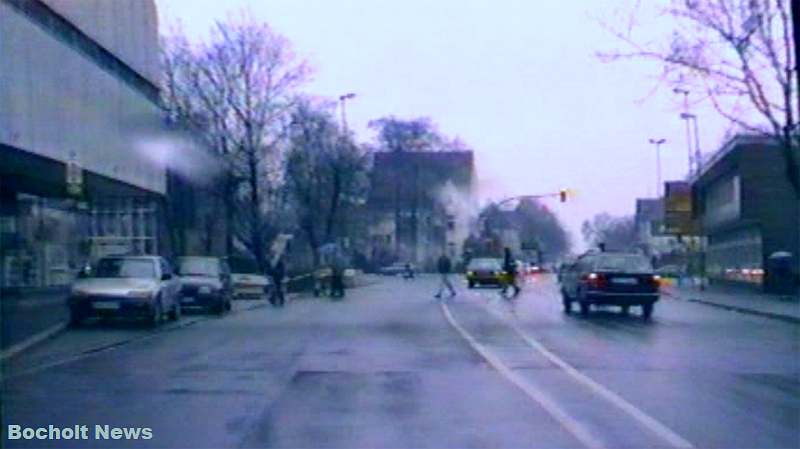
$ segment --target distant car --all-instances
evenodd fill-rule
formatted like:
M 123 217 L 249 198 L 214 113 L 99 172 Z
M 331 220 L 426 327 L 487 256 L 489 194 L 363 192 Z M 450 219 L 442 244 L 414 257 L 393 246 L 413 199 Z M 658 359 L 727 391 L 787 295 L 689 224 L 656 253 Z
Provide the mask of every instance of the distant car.
M 631 306 L 641 306 L 643 318 L 647 319 L 651 317 L 655 304 L 659 299 L 660 276 L 655 273 L 649 259 L 639 254 L 605 252 L 584 255 L 565 268 L 562 274 L 562 302 L 566 313 L 572 313 L 572 302 L 577 302 L 583 315 L 587 315 L 593 305 L 619 305 L 626 314 Z
M 470 260 L 466 268 L 466 277 L 469 289 L 478 285 L 495 285 L 500 286 L 505 273 L 502 266 L 502 260 L 498 258 L 477 258 Z
M 546 267 L 542 265 L 538 264 L 532 264 L 534 263 L 528 265 L 527 272 L 529 274 L 542 274 L 547 272 L 548 271 Z
M 95 317 L 118 317 L 122 316 L 143 318 L 152 325 L 158 325 L 166 314 L 173 320 L 179 320 L 181 312 L 180 300 L 181 288 L 180 282 L 165 259 L 157 256 L 116 256 L 102 258 L 88 271 L 82 272 L 72 286 L 68 301 L 71 325 L 76 326 L 82 324 L 85 319 Z
M 255 260 L 243 258 L 229 258 L 228 261 L 231 272 L 231 279 L 234 299 L 262 299 L 268 294 L 272 284 L 270 279 L 259 272 L 257 264 Z
M 656 269 L 655 272 L 662 277 L 678 278 L 684 275 L 686 271 L 685 267 L 679 265 L 675 265 L 671 264 L 662 266 Z
M 221 314 L 232 309 L 233 286 L 229 267 L 225 261 L 216 257 L 192 257 L 179 257 L 177 265 L 177 272 L 180 278 L 182 286 L 181 305 L 190 308 L 199 307 L 217 314 Z
M 406 262 L 397 262 L 388 266 L 382 267 L 378 269 L 378 273 L 382 275 L 390 276 L 394 276 L 403 274 L 406 270 Z M 412 265 L 412 271 L 414 268 L 412 263 Z

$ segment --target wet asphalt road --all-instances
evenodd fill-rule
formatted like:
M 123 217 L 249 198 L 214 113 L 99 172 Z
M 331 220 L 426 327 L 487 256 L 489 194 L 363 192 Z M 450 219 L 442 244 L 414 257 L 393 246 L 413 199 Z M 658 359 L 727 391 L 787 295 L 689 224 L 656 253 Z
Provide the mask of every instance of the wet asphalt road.
M 294 301 L 281 311 L 250 304 L 223 318 L 189 317 L 182 326 L 168 326 L 156 332 L 134 327 L 95 326 L 66 333 L 5 364 L 3 372 L 3 431 L 9 423 L 31 427 L 89 425 L 89 441 L 2 441 L 6 447 L 493 447 L 596 447 L 799 448 L 800 439 L 800 326 L 670 299 L 658 302 L 652 322 L 643 322 L 635 311 L 627 318 L 614 311 L 597 311 L 587 318 L 562 314 L 556 284 L 547 276 L 525 286 L 523 294 L 513 304 L 500 299 L 495 290 L 461 288 L 457 301 L 443 308 L 433 301 L 434 278 L 390 279 L 351 291 L 344 303 L 310 299 Z M 95 440 L 94 425 L 152 428 L 152 440 Z

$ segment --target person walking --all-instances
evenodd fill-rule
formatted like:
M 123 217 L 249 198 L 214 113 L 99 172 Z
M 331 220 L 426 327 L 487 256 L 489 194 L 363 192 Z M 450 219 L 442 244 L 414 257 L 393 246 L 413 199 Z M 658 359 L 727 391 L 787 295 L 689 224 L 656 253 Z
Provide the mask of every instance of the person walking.
M 450 295 L 448 299 L 452 299 L 457 294 L 449 278 L 450 273 L 452 270 L 452 263 L 449 257 L 444 252 L 437 261 L 437 268 L 440 278 L 439 289 L 435 296 L 438 299 L 442 299 L 442 293 L 445 288 L 449 290 Z
M 506 247 L 504 249 L 504 259 L 503 268 L 506 278 L 501 291 L 501 295 L 505 297 L 508 287 L 511 286 L 513 290 L 512 298 L 517 296 L 520 292 L 520 288 L 517 283 L 517 266 L 516 262 L 513 258 L 510 248 Z
M 271 265 L 268 273 L 272 281 L 272 289 L 269 300 L 272 305 L 276 307 L 283 307 L 285 303 L 284 288 L 284 282 L 286 267 L 282 255 Z
M 344 259 L 344 255 L 342 254 L 341 249 L 337 248 L 337 251 L 332 255 L 331 272 L 331 298 L 342 298 L 345 296 L 344 273 L 346 263 Z

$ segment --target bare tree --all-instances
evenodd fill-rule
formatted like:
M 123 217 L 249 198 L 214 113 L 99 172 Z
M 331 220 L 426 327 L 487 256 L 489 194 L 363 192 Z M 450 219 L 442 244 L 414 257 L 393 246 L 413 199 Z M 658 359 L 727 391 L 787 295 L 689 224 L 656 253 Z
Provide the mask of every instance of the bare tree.
M 181 117 L 202 127 L 207 140 L 221 157 L 226 174 L 218 190 L 225 202 L 226 219 L 238 242 L 252 254 L 262 269 L 266 266 L 268 244 L 275 232 L 268 192 L 275 189 L 275 184 L 280 182 L 282 148 L 289 114 L 294 102 L 295 91 L 308 77 L 310 71 L 304 62 L 296 60 L 288 41 L 266 25 L 243 20 L 216 24 L 209 42 L 193 47 L 179 34 L 165 42 L 165 98 L 169 108 Z
M 305 234 L 313 255 L 315 267 L 319 262 L 319 249 L 322 244 L 333 242 L 336 238 L 348 236 L 348 223 L 344 217 L 351 214 L 366 190 L 366 173 L 369 153 L 355 144 L 339 129 L 330 113 L 306 100 L 298 104 L 292 116 L 292 135 L 286 166 L 286 185 L 293 198 L 299 226 Z
M 608 61 L 635 58 L 654 60 L 663 64 L 662 81 L 673 84 L 689 84 L 693 91 L 702 92 L 718 113 L 742 130 L 772 137 L 782 146 L 787 168 L 787 177 L 800 199 L 800 183 L 798 179 L 797 142 L 798 106 L 795 92 L 798 74 L 793 52 L 793 36 L 789 0 L 673 0 L 662 14 L 671 20 L 673 30 L 670 37 L 652 42 L 644 43 L 633 35 L 636 30 L 638 6 L 631 15 L 626 29 L 606 26 L 626 47 L 621 51 L 601 53 L 601 59 Z
M 594 216 L 591 220 L 584 221 L 581 228 L 581 232 L 586 243 L 592 246 L 598 246 L 602 243 L 607 249 L 620 250 L 630 250 L 634 249 L 636 242 L 636 229 L 634 217 L 629 216 L 619 217 L 615 217 L 606 213 L 602 213 Z

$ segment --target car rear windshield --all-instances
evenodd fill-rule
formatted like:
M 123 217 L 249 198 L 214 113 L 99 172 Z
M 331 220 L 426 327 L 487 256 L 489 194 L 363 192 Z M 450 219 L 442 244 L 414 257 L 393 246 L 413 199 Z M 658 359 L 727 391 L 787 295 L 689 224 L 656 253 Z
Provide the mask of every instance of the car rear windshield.
M 617 271 L 634 273 L 635 272 L 652 272 L 653 268 L 648 259 L 642 256 L 634 255 L 603 255 L 595 257 L 594 269 L 602 271 Z
M 189 276 L 193 275 L 202 276 L 217 276 L 219 273 L 219 264 L 216 259 L 206 258 L 187 258 L 179 260 L 179 274 Z
M 469 264 L 469 269 L 483 269 L 498 270 L 502 267 L 499 259 L 483 258 L 481 259 L 476 259 L 472 260 Z
M 94 276 L 102 278 L 154 278 L 156 275 L 155 263 L 151 260 L 143 259 L 107 258 L 99 261 L 97 265 L 97 269 Z

